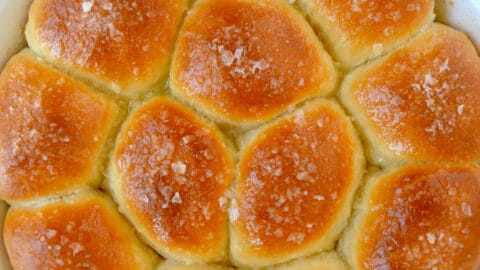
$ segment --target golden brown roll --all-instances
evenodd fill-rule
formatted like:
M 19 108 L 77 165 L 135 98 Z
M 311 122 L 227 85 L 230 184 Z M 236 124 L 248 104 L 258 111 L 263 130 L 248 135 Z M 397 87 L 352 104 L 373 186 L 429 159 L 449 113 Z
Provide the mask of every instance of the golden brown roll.
M 100 179 L 103 160 L 103 148 L 113 125 L 117 122 L 118 109 L 116 105 L 86 86 L 70 78 L 42 62 L 27 49 L 11 59 L 0 76 L 0 115 L 2 115 L 0 123 L 0 198 L 11 203 L 25 201 L 60 193 L 64 193 L 86 185 L 97 185 Z
M 406 40 L 434 20 L 434 0 L 408 0 L 394 1 L 372 0 L 345 0 L 341 1 L 321 0 L 298 0 L 300 7 L 306 12 L 326 43 L 335 59 L 341 62 L 344 67 L 351 68 L 401 45 Z
M 439 165 L 411 165 L 370 177 L 365 188 L 361 202 L 357 205 L 358 211 L 351 225 L 341 242 L 341 250 L 354 270 L 365 269 L 454 269 L 477 270 L 480 266 L 480 168 L 476 165 L 443 166 Z
M 226 191 L 230 186 L 233 176 L 233 157 L 222 136 L 210 123 L 205 122 L 184 106 L 165 97 L 158 97 L 148 102 L 134 111 L 125 123 L 119 135 L 111 162 L 109 185 L 114 197 L 120 206 L 120 210 L 126 215 L 153 248 L 165 257 L 189 263 L 202 263 L 222 261 L 226 259 L 228 240 L 227 204 Z
M 364 167 L 364 162 L 361 147 L 351 124 L 338 105 L 331 101 L 317 100 L 250 135 L 241 152 L 234 197 L 230 209 L 231 237 L 231 259 L 237 266 L 252 267 L 261 267 L 284 262 L 321 251 L 333 248 L 337 238 L 347 222 L 354 193 L 360 182 Z
M 55 65 L 85 80 L 89 81 L 102 88 L 106 88 L 124 96 L 133 97 L 140 95 L 160 79 L 167 76 L 170 56 L 177 30 L 187 5 L 187 0 L 158 0 L 140 1 L 118 0 L 35 0 L 31 7 L 26 32 L 27 41 L 31 49 Z
M 347 266 L 336 253 L 332 252 L 323 253 L 322 254 L 310 257 L 298 259 L 291 262 L 276 266 L 267 268 L 269 270 L 345 270 L 349 269 Z
M 134 231 L 130 226 L 120 215 L 112 202 L 99 192 L 89 191 L 83 191 L 80 193 L 67 196 L 60 199 L 51 200 L 28 208 L 13 207 L 9 209 L 5 219 L 4 238 L 9 257 L 14 269 L 138 269 L 153 270 L 159 259 L 136 238 Z
M 330 56 L 326 53 L 313 31 L 300 13 L 283 0 L 201 0 L 196 2 L 186 19 L 180 31 L 173 59 L 170 84 L 174 94 L 186 100 L 218 121 L 232 124 L 245 125 L 263 122 L 286 110 L 290 106 L 317 95 L 325 96 L 333 91 L 336 83 L 336 72 Z
M 384 165 L 407 162 L 432 160 L 445 161 L 471 161 L 480 159 L 480 59 L 474 47 L 464 34 L 440 24 L 436 24 L 415 38 L 404 47 L 383 58 L 361 67 L 347 76 L 340 91 L 340 98 L 356 119 L 366 138 L 370 149 L 369 153 L 372 161 Z

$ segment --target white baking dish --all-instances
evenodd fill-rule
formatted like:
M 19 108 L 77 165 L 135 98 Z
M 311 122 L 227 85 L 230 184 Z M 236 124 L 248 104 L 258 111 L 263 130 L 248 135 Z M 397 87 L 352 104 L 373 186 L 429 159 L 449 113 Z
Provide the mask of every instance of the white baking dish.
M 23 29 L 26 21 L 28 10 L 31 0 L 0 0 L 0 70 L 2 69 L 6 61 L 15 53 L 25 46 L 25 42 L 23 38 Z M 436 7 L 437 20 L 450 25 L 467 33 L 475 44 L 480 53 L 480 0 L 437 0 Z M 3 245 L 3 237 L 0 233 L 0 269 L 5 270 L 11 269 Z M 5 204 L 0 203 L 0 231 L 3 231 L 3 221 L 6 208 Z

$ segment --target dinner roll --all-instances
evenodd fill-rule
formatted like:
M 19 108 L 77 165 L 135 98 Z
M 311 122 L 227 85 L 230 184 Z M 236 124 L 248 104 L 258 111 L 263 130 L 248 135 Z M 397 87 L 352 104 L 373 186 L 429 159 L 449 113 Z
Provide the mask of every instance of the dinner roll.
M 342 66 L 349 69 L 387 52 L 393 48 L 400 46 L 406 40 L 433 21 L 434 0 L 400 0 L 391 1 L 375 0 L 345 0 L 341 1 L 321 0 L 298 0 L 300 7 L 309 17 L 318 30 L 321 37 L 326 43 L 335 59 L 341 62 Z
M 157 97 L 136 109 L 124 124 L 118 138 L 111 162 L 109 177 L 109 187 L 120 208 L 150 245 L 163 256 L 188 263 L 203 263 L 227 260 L 228 230 L 226 209 L 227 203 L 226 193 L 233 179 L 234 172 L 232 151 L 220 133 L 209 123 L 196 116 L 194 112 L 177 102 L 165 97 Z
M 172 69 L 170 76 L 170 85 L 174 94 L 200 109 L 217 121 L 243 126 L 264 122 L 285 111 L 289 107 L 314 96 L 326 96 L 332 92 L 336 84 L 336 71 L 330 56 L 325 52 L 320 42 L 302 15 L 284 0 L 198 0 L 189 13 L 180 32 L 173 58 Z
M 480 270 L 480 58 L 477 50 L 463 33 L 433 21 L 435 0 L 32 0 L 25 33 L 29 47 L 13 57 L 0 76 L 0 229 L 11 260 L 3 260 L 0 242 L 0 261 L 12 262 L 14 270 L 31 269 L 264 270 Z M 8 203 L 7 218 L 3 225 L 2 201 Z
M 23 202 L 55 194 L 68 192 L 86 185 L 96 185 L 100 180 L 102 164 L 104 160 L 103 149 L 112 128 L 116 123 L 119 110 L 115 104 L 90 88 L 72 79 L 42 62 L 30 50 L 25 49 L 10 60 L 0 76 L 0 115 L 2 115 L 0 123 L 0 199 L 6 200 L 10 203 Z
M 120 270 L 141 269 L 150 270 L 155 268 L 158 258 L 137 239 L 133 230 L 127 222 L 119 215 L 114 204 L 102 193 L 86 190 L 79 193 L 48 201 L 27 208 L 13 207 L 9 209 L 5 219 L 4 238 L 9 257 L 14 269 L 116 269 Z
M 404 47 L 383 58 L 361 67 L 347 76 L 340 91 L 340 98 L 357 121 L 368 142 L 370 159 L 375 163 L 387 166 L 392 164 L 419 161 L 471 161 L 480 159 L 480 59 L 474 47 L 464 34 L 441 24 L 436 24 L 415 38 Z
M 151 86 L 162 78 L 167 77 L 170 56 L 177 30 L 187 6 L 187 0 L 157 0 L 141 1 L 119 0 L 35 0 L 31 7 L 26 32 L 27 41 L 31 49 L 55 65 L 97 86 L 108 89 L 124 96 L 135 97 L 147 91 Z
M 267 268 L 269 270 L 348 270 L 347 266 L 336 253 L 332 252 L 323 253 L 322 254 L 306 258 L 295 260 L 291 262 L 276 266 Z
M 463 165 L 451 166 L 430 164 L 428 165 L 410 165 L 372 176 L 368 181 L 351 226 L 343 237 L 340 247 L 353 269 L 455 269 L 474 270 L 480 268 L 480 168 L 476 165 Z
M 350 214 L 353 195 L 360 182 L 364 167 L 364 162 L 360 143 L 350 122 L 338 105 L 331 101 L 317 100 L 249 135 L 249 140 L 242 146 L 234 195 L 230 209 L 231 235 L 231 259 L 235 265 L 247 267 L 260 267 L 283 262 L 333 248 L 336 240 L 346 224 Z

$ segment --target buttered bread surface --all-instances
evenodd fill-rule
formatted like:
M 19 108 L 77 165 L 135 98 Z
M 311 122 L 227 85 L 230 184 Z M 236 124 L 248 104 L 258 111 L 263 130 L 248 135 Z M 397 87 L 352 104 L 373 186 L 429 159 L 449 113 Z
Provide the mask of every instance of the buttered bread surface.
M 33 0 L 25 33 L 29 46 L 10 59 L 0 76 L 0 198 L 9 204 L 2 237 L 13 269 L 176 269 L 362 270 L 429 269 L 479 270 L 480 264 L 480 62 L 478 51 L 464 33 L 435 21 L 434 0 L 344 0 L 148 0 Z

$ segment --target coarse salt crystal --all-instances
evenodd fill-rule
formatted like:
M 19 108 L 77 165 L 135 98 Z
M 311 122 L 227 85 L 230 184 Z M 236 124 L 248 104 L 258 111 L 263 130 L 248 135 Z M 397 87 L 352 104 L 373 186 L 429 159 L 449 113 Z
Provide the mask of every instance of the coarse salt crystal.
M 77 243 L 73 243 L 69 245 L 69 247 L 72 251 L 72 255 L 75 256 L 80 252 L 84 250 L 84 248 L 81 244 Z
M 51 239 L 56 236 L 57 232 L 56 230 L 47 230 L 46 235 L 47 238 L 50 239 Z
M 181 204 L 182 202 L 182 200 L 180 194 L 177 192 L 175 192 L 174 196 L 172 198 L 171 202 L 177 204 Z
M 220 208 L 222 208 L 226 205 L 227 201 L 226 197 L 223 196 L 218 199 L 218 200 Z
M 147 195 L 144 194 L 140 196 L 140 200 L 145 203 L 149 203 L 149 199 Z
M 465 215 L 470 217 L 473 216 L 472 212 L 471 207 L 470 205 L 466 203 L 462 203 L 461 207 L 462 211 Z
M 104 3 L 102 7 L 104 10 L 111 11 L 113 7 L 112 3 Z
M 319 119 L 316 123 L 318 127 L 323 128 L 324 124 L 324 120 L 323 119 Z
M 297 174 L 296 177 L 297 180 L 303 180 L 308 176 L 308 172 L 301 172 Z
M 82 2 L 82 10 L 85 14 L 86 13 L 90 12 L 95 2 L 96 1 L 86 1 Z
M 427 240 L 430 244 L 434 244 L 436 240 L 436 238 L 434 234 L 432 233 L 427 233 L 426 236 L 427 236 Z
M 448 71 L 450 69 L 449 66 L 449 60 L 448 57 L 442 65 L 441 65 L 439 69 L 440 73 L 445 72 L 443 71 Z
M 178 161 L 176 162 L 171 164 L 172 169 L 175 173 L 180 174 L 185 174 L 186 170 L 186 164 L 180 161 Z

